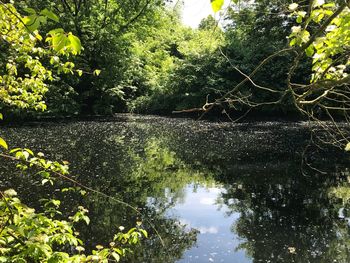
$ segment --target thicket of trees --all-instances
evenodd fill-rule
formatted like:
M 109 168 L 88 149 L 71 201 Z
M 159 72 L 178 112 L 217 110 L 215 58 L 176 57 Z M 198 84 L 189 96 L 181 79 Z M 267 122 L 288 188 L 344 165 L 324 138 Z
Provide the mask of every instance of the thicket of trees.
M 322 89 L 311 88 L 310 81 L 337 80 L 347 72 L 347 35 L 346 26 L 348 14 L 347 2 L 299 1 L 293 4 L 285 0 L 247 2 L 243 1 L 234 2 L 220 17 L 221 25 L 211 16 L 204 19 L 196 30 L 181 24 L 182 1 L 178 1 L 176 5 L 170 1 L 151 0 L 118 2 L 97 0 L 89 1 L 44 1 L 16 1 L 15 6 L 21 14 L 31 19 L 34 11 L 51 10 L 57 14 L 57 24 L 53 25 L 34 20 L 29 22 L 36 26 L 40 25 L 43 36 L 55 27 L 70 31 L 80 39 L 83 48 L 79 55 L 68 59 L 76 66 L 69 76 L 54 72 L 43 98 L 49 107 L 45 114 L 60 116 L 107 114 L 126 112 L 169 114 L 174 111 L 201 112 L 217 107 L 219 114 L 223 109 L 239 116 L 249 111 L 273 115 L 297 116 L 310 114 L 316 117 L 328 115 L 343 116 L 347 109 L 347 94 L 337 89 L 320 98 L 327 102 L 313 101 Z M 23 111 L 8 105 L 2 100 L 0 104 L 1 111 L 23 116 Z M 4 72 L 8 59 L 9 50 L 2 45 L 0 68 Z M 257 65 L 269 56 L 273 56 L 255 72 Z M 57 67 L 59 63 L 43 63 L 48 69 Z M 212 1 L 214 7 L 218 10 L 223 1 Z M 305 91 L 309 100 L 303 100 Z M 252 78 L 245 78 L 254 71 Z M 346 78 L 340 85 L 348 83 Z M 333 84 L 327 83 L 327 90 Z M 279 55 L 274 53 L 284 49 Z M 329 42 L 332 38 L 338 41 Z
M 83 49 L 78 56 L 70 58 L 77 69 L 73 75 L 56 74 L 50 83 L 45 98 L 49 110 L 44 114 L 59 115 L 98 114 L 110 114 L 116 112 L 160 113 L 167 114 L 175 110 L 198 108 L 202 107 L 206 100 L 215 101 L 245 78 L 235 67 L 247 74 L 253 71 L 259 62 L 276 51 L 286 47 L 292 26 L 297 24 L 294 18 L 290 16 L 289 1 L 255 1 L 253 5 L 241 1 L 240 6 L 233 5 L 222 18 L 224 26 L 218 26 L 214 18 L 210 16 L 202 21 L 197 29 L 186 27 L 181 22 L 181 1 L 174 7 L 166 1 L 152 0 L 115 2 L 117 1 L 54 1 L 22 1 L 14 3 L 19 12 L 30 17 L 32 10 L 50 9 L 61 18 L 55 26 L 70 31 L 80 39 Z M 286 82 L 286 77 L 292 57 L 287 53 L 261 69 L 253 80 L 260 85 L 280 90 Z M 275 99 L 276 95 L 253 89 L 252 83 L 246 83 L 241 91 L 242 96 L 249 96 L 255 102 L 263 102 Z M 296 80 L 306 81 L 311 78 L 311 59 L 304 61 L 296 76 Z M 277 112 L 290 112 L 295 110 L 292 103 L 282 103 L 262 108 Z M 228 103 L 221 105 L 226 109 L 234 107 L 238 111 L 246 111 L 246 106 Z M 44 35 L 53 28 L 52 24 L 40 25 Z M 13 112 L 17 110 L 1 103 L 2 111 Z M 0 61 L 3 69 L 7 61 L 6 52 L 3 52 Z
M 75 66 L 74 74 L 66 75 L 54 74 L 44 98 L 49 107 L 45 114 L 56 116 L 107 114 L 118 112 L 156 113 L 168 114 L 174 111 L 188 110 L 200 112 L 214 105 L 220 112 L 224 109 L 239 115 L 249 110 L 277 115 L 301 115 L 305 112 L 299 108 L 313 104 L 313 113 L 320 116 L 329 110 L 330 101 L 326 102 L 328 109 L 310 102 L 296 103 L 295 99 L 312 80 L 322 81 L 326 78 L 334 78 L 337 74 L 346 73 L 346 63 L 340 63 L 347 58 L 346 30 L 330 30 L 347 24 L 348 8 L 339 9 L 340 16 L 332 22 L 326 20 L 343 5 L 334 2 L 314 1 L 310 5 L 301 1 L 299 6 L 284 0 L 246 2 L 240 1 L 231 5 L 220 17 L 221 25 L 211 16 L 204 19 L 196 30 L 181 24 L 181 0 L 175 6 L 169 1 L 151 0 L 118 2 L 114 1 L 42 1 L 22 1 L 14 3 L 20 13 L 30 18 L 33 12 L 45 9 L 54 11 L 60 19 L 55 26 L 70 31 L 80 39 L 83 49 L 79 55 L 69 59 Z M 276 52 L 284 49 L 288 50 L 267 61 L 248 82 L 245 76 L 252 73 L 259 63 Z M 328 72 L 315 78 L 315 56 L 328 62 L 322 64 Z M 325 49 L 323 44 L 334 34 L 342 34 L 343 38 L 338 38 L 341 44 L 333 42 L 333 47 Z M 34 20 L 29 22 L 41 24 L 41 32 L 45 35 L 53 28 L 53 24 L 44 24 Z M 3 71 L 7 62 L 7 49 L 3 47 L 0 64 Z M 2 102 L 0 106 L 3 112 L 17 112 L 18 108 L 14 109 Z M 333 93 L 328 99 L 342 101 L 348 95 L 341 93 L 341 98 Z M 318 30 L 326 21 L 328 26 L 323 29 L 321 35 Z M 341 107 L 336 114 L 341 115 L 345 107 Z M 296 60 L 294 52 L 301 53 Z M 222 1 L 212 1 L 220 6 Z M 339 64 L 335 67 L 331 65 L 333 61 Z M 306 54 L 296 49 L 307 50 Z M 290 83 L 299 83 L 294 88 Z M 304 41 L 310 38 L 310 44 Z M 298 64 L 293 67 L 295 60 Z M 288 49 L 293 44 L 293 48 Z

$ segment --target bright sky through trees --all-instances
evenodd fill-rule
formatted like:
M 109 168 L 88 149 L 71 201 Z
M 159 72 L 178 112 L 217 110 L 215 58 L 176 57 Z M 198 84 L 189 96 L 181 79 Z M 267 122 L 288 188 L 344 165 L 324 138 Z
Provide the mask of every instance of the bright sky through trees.
M 209 15 L 214 15 L 214 12 L 213 12 L 211 7 L 210 0 L 183 0 L 184 3 L 182 15 L 182 20 L 184 24 L 189 26 L 193 28 L 196 28 L 199 24 L 201 20 Z M 229 4 L 230 0 L 225 0 L 225 7 Z

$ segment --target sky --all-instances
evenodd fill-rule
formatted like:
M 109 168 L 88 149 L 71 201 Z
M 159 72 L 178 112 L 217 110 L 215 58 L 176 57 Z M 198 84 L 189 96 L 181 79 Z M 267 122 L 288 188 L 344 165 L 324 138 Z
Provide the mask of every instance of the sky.
M 214 16 L 214 12 L 212 10 L 210 0 L 183 0 L 184 4 L 184 6 L 182 14 L 182 20 L 184 24 L 189 26 L 193 28 L 196 28 L 199 24 L 201 20 L 211 14 L 212 15 Z M 225 6 L 229 5 L 229 0 L 225 0 Z

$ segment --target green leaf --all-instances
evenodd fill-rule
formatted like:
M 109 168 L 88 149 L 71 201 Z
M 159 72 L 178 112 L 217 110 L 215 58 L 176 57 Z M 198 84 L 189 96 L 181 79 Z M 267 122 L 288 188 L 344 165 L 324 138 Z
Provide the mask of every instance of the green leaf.
M 297 23 L 302 23 L 302 16 L 298 16 L 296 20 Z
M 325 4 L 324 3 L 323 8 L 331 8 L 335 7 L 335 3 L 333 2 Z
M 212 8 L 215 13 L 221 10 L 222 7 L 224 3 L 224 0 L 211 0 L 211 4 Z
M 0 120 L 3 120 L 3 115 L 4 114 L 0 113 Z
M 24 8 L 24 11 L 29 14 L 36 14 L 36 11 L 32 8 Z
M 83 216 L 82 218 L 86 223 L 88 226 L 90 222 L 90 218 L 87 216 Z
M 0 256 L 0 262 L 3 263 L 4 261 L 4 263 L 8 262 L 8 257 L 2 256 Z
M 23 21 L 30 32 L 32 32 L 39 28 L 40 24 L 40 22 L 37 15 L 36 14 L 32 14 L 34 15 L 27 16 L 23 18 Z
M 300 37 L 303 43 L 304 42 L 305 43 L 309 40 L 310 34 L 308 31 L 304 30 L 303 30 Z
M 9 151 L 11 152 L 8 153 L 14 153 L 19 151 L 23 149 L 20 148 L 15 148 Z
M 33 151 L 27 148 L 24 148 L 24 150 L 28 152 L 30 155 L 34 156 L 34 153 L 32 152 Z
M 28 159 L 30 155 L 27 151 L 22 151 L 22 155 L 24 159 L 24 160 L 28 160 Z
M 5 190 L 4 193 L 6 196 L 17 196 L 17 192 L 13 189 L 7 189 L 9 190 Z
M 347 144 L 345 148 L 345 151 L 350 151 L 350 142 L 348 143 Z
M 70 44 L 76 54 L 80 53 L 81 49 L 81 43 L 79 38 L 71 34 L 68 35 L 68 39 L 70 42 Z
M 102 71 L 97 69 L 96 70 L 95 69 L 93 73 L 95 76 L 99 76 L 101 72 Z
M 117 252 L 112 252 L 111 254 L 116 261 L 119 262 L 120 258 L 119 254 L 115 253 Z
M 39 26 L 41 24 L 46 24 L 47 22 L 47 18 L 44 16 L 38 16 L 37 18 L 39 22 Z
M 56 22 L 59 22 L 59 17 L 51 11 L 45 8 L 45 9 L 40 12 L 40 14 Z
M 50 180 L 46 179 L 43 179 L 41 183 L 43 184 L 41 185 L 44 185 Z
M 64 29 L 60 28 L 55 28 L 57 29 L 54 29 L 50 31 L 49 32 L 48 34 L 52 36 L 56 35 L 54 34 L 64 33 Z
M 290 46 L 294 46 L 296 43 L 296 38 L 293 38 L 290 42 Z
M 147 238 L 148 238 L 148 234 L 146 230 L 142 229 L 139 229 L 140 232 Z
M 53 49 L 58 52 L 59 51 L 65 47 L 66 42 L 67 38 L 65 34 L 63 33 L 58 33 L 54 35 L 53 34 L 52 39 Z
M 58 56 L 54 56 L 50 58 L 50 64 L 53 64 L 51 65 L 59 63 L 59 57 Z
M 305 51 L 305 52 L 308 57 L 312 57 L 314 53 L 314 49 L 313 45 L 310 45 Z
M 0 137 L 0 146 L 1 146 L 7 150 L 8 148 L 8 146 L 6 142 L 3 138 Z

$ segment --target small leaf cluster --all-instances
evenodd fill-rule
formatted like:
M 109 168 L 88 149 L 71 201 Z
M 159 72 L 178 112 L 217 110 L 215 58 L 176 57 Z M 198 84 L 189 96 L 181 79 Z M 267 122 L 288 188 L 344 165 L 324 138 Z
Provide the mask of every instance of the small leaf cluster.
M 141 222 L 136 226 L 125 233 L 121 232 L 123 228 L 114 236 L 113 242 L 110 243 L 110 248 L 104 248 L 99 245 L 93 250 L 91 255 L 86 255 L 82 253 L 85 249 L 82 242 L 78 237 L 78 233 L 74 231 L 74 223 L 82 221 L 88 225 L 91 221 L 87 215 L 88 210 L 79 205 L 76 213 L 68 218 L 68 220 L 57 220 L 55 217 L 63 214 L 58 210 L 61 203 L 61 200 L 51 199 L 41 199 L 43 212 L 39 213 L 23 204 L 19 199 L 15 190 L 10 189 L 1 194 L 0 205 L 0 224 L 2 229 L 0 232 L 0 262 L 93 262 L 107 262 L 111 259 L 115 261 L 119 261 L 121 257 L 132 250 L 122 247 L 126 245 L 137 245 L 142 237 L 147 237 L 147 232 L 140 228 Z M 37 173 L 42 177 L 42 184 L 50 183 L 54 183 L 51 173 L 60 176 L 68 175 L 68 163 L 65 161 L 61 163 L 45 159 L 43 153 L 34 154 L 29 148 L 16 148 L 9 151 L 9 154 L 22 163 L 17 164 L 17 168 L 24 171 L 31 167 L 35 167 L 41 170 Z M 70 190 L 77 190 L 74 188 L 66 188 L 61 190 L 64 192 Z M 72 252 L 71 254 L 66 251 L 68 246 Z M 85 191 L 80 190 L 81 194 Z
M 26 148 L 14 148 L 8 152 L 15 158 L 20 161 L 17 165 L 17 169 L 18 168 L 24 171 L 31 167 L 33 167 L 40 170 L 36 173 L 42 177 L 42 181 L 41 181 L 43 185 L 49 182 L 53 186 L 54 179 L 50 174 L 55 172 L 56 176 L 68 175 L 69 171 L 68 162 L 64 160 L 62 163 L 55 161 L 48 160 L 44 158 L 44 154 L 40 152 L 35 155 L 30 149 Z
M 338 80 L 348 76 L 347 71 L 350 63 L 346 55 L 349 49 L 350 29 L 349 31 L 350 21 L 350 12 L 349 8 L 344 8 L 339 15 L 332 19 L 323 32 L 312 41 L 305 49 L 306 55 L 312 58 L 313 67 L 312 65 L 313 74 L 312 77 L 312 82 L 323 80 Z M 301 25 L 292 27 L 292 32 L 289 37 L 291 46 L 297 46 L 301 47 L 310 40 L 310 28 L 317 26 L 321 27 L 324 22 L 334 14 L 334 12 L 340 7 L 333 1 L 327 2 L 320 0 L 315 0 L 311 6 L 311 10 L 308 15 L 306 11 L 298 10 L 298 6 L 295 2 L 289 6 L 290 9 L 296 17 L 296 22 Z
M 26 11 L 30 15 L 24 17 L 20 15 L 12 4 L 0 4 L 0 44 L 5 48 L 6 56 L 6 60 L 0 73 L 0 102 L 4 105 L 22 109 L 46 110 L 46 105 L 43 97 L 48 90 L 47 82 L 54 80 L 53 72 L 42 63 L 49 58 L 50 62 L 59 73 L 73 73 L 74 64 L 69 62 L 67 63 L 60 63 L 59 59 L 53 57 L 60 55 L 64 55 L 68 56 L 71 54 L 75 55 L 81 52 L 81 47 L 80 40 L 71 33 L 66 34 L 62 29 L 51 30 L 45 40 L 51 47 L 46 47 L 42 37 L 39 33 L 38 29 L 42 24 L 46 24 L 48 19 L 57 22 L 59 17 L 47 9 L 42 10 L 39 14 L 33 9 L 27 8 Z
M 99 245 L 92 251 L 91 255 L 87 255 L 81 252 L 85 251 L 82 240 L 78 239 L 78 234 L 74 229 L 73 223 L 82 220 L 87 222 L 86 209 L 79 207 L 79 211 L 67 221 L 53 219 L 54 215 L 60 213 L 56 210 L 59 206 L 60 202 L 57 200 L 51 200 L 45 203 L 46 209 L 44 213 L 38 213 L 33 209 L 26 206 L 19 199 L 15 190 L 11 189 L 1 192 L 0 205 L 0 262 L 46 262 L 50 263 L 61 262 L 102 262 L 106 263 L 110 260 L 119 261 L 121 256 L 124 256 L 127 250 L 118 246 L 127 244 L 132 245 L 138 244 L 142 236 L 147 237 L 147 232 L 137 227 L 131 229 L 126 233 L 119 233 L 115 235 L 114 241 L 110 243 L 110 248 L 104 248 Z
M 113 242 L 110 243 L 110 248 L 104 248 L 101 246 L 96 246 L 97 250 L 93 250 L 91 255 L 86 255 L 81 253 L 85 250 L 83 243 L 78 237 L 78 233 L 74 231 L 74 223 L 82 221 L 89 225 L 91 219 L 87 216 L 88 210 L 81 206 L 78 206 L 77 212 L 66 220 L 57 220 L 55 217 L 63 214 L 58 210 L 61 203 L 61 200 L 51 199 L 41 199 L 43 212 L 39 213 L 23 204 L 19 199 L 15 190 L 9 189 L 1 193 L 0 204 L 0 262 L 100 262 L 119 261 L 121 257 L 132 250 L 123 247 L 129 245 L 133 246 L 139 243 L 142 237 L 147 237 L 147 232 L 140 228 L 141 223 L 139 221 L 136 227 L 132 228 L 126 233 L 121 232 L 123 228 L 114 236 Z M 69 174 L 68 169 L 68 162 L 65 161 L 61 163 L 45 159 L 43 153 L 34 154 L 34 152 L 27 148 L 15 148 L 8 151 L 9 156 L 19 161 L 16 167 L 24 171 L 31 167 L 39 169 L 38 173 L 42 178 L 42 184 L 50 183 L 54 184 L 54 178 L 50 174 L 53 173 L 57 176 L 66 176 Z M 66 188 L 61 190 L 63 192 L 74 189 L 76 188 Z M 67 253 L 67 247 L 71 248 L 72 253 Z M 80 189 L 80 194 L 85 194 L 85 191 Z M 3 148 L 8 148 L 6 142 L 2 139 L 6 146 Z

